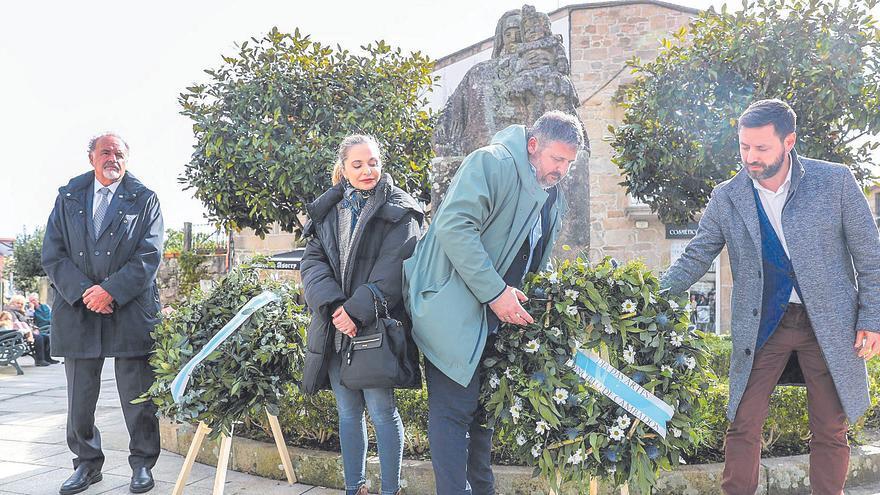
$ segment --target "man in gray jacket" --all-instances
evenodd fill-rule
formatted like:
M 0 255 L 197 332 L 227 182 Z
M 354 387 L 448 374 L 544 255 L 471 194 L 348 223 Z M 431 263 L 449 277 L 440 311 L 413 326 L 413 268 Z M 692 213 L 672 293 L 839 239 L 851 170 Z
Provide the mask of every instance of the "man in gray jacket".
M 814 494 L 842 494 L 848 467 L 847 419 L 855 422 L 870 405 L 865 361 L 880 352 L 880 247 L 880 237 L 865 198 L 850 170 L 845 166 L 798 156 L 794 149 L 796 138 L 796 115 L 786 103 L 778 100 L 764 100 L 753 103 L 741 116 L 738 123 L 742 169 L 734 178 L 716 186 L 700 221 L 698 231 L 679 260 L 666 273 L 661 284 L 675 294 L 685 291 L 703 275 L 726 244 L 733 276 L 729 419 L 731 423 L 727 432 L 722 490 L 728 494 L 752 494 L 757 488 L 763 423 L 768 413 L 770 396 L 791 357 L 795 355 L 806 383 L 811 432 L 810 449 L 810 482 Z
M 130 440 L 131 493 L 144 493 L 154 487 L 151 469 L 156 463 L 160 450 L 159 428 L 155 405 L 150 401 L 132 404 L 155 380 L 147 358 L 154 344 L 150 333 L 158 322 L 159 304 L 156 276 L 162 253 L 163 225 L 159 203 L 155 193 L 126 171 L 130 147 L 119 136 L 108 133 L 92 139 L 89 144 L 89 159 L 94 170 L 73 178 L 61 188 L 48 221 L 42 248 L 42 263 L 55 293 L 51 320 L 54 355 L 64 356 L 68 390 L 67 443 L 74 455 L 74 472 L 62 485 L 58 493 L 65 495 L 81 492 L 102 479 L 103 454 L 100 433 L 95 424 L 95 413 L 105 357 L 114 357 L 117 387 Z

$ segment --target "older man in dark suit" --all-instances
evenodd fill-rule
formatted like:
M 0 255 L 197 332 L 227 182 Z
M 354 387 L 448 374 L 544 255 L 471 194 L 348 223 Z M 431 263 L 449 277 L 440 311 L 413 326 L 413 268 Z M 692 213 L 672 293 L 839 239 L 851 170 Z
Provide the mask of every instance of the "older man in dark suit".
M 137 404 L 130 402 L 148 389 L 155 378 L 146 357 L 152 348 L 151 330 L 158 321 L 159 305 L 156 277 L 162 250 L 163 224 L 157 196 L 126 170 L 129 153 L 128 144 L 118 135 L 107 133 L 92 139 L 89 145 L 89 159 L 94 170 L 76 177 L 61 188 L 47 225 L 42 254 L 42 263 L 56 293 L 52 310 L 53 345 L 54 355 L 64 356 L 68 387 L 67 442 L 74 455 L 74 473 L 60 488 L 60 495 L 79 493 L 102 479 L 101 469 L 104 461 L 99 431 L 93 422 L 105 357 L 114 357 L 118 391 L 130 439 L 131 493 L 143 493 L 154 487 L 151 469 L 155 464 L 160 450 L 158 423 L 155 406 L 149 401 Z

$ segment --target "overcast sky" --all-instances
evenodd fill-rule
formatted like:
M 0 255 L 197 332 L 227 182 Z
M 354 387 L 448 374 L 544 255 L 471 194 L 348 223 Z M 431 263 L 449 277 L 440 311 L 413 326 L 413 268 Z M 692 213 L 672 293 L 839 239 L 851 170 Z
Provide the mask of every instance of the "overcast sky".
M 262 35 L 274 26 L 291 33 L 297 27 L 317 41 L 353 49 L 380 38 L 407 51 L 419 50 L 436 59 L 492 35 L 497 20 L 504 11 L 522 6 L 522 1 L 507 0 L 305 1 L 187 1 L 119 2 L 84 0 L 51 2 L 33 1 L 4 2 L 0 19 L 0 178 L 0 237 L 11 237 L 45 223 L 59 186 L 90 168 L 86 152 L 89 136 L 110 128 L 121 133 L 133 148 L 128 168 L 160 196 L 166 227 L 182 228 L 183 222 L 205 223 L 202 205 L 176 181 L 190 155 L 193 142 L 190 120 L 180 115 L 176 96 L 187 86 L 207 79 L 202 69 L 219 67 L 221 54 L 236 54 L 233 43 Z M 575 2 L 536 0 L 529 2 L 545 13 Z M 723 3 L 709 0 L 689 0 L 679 3 L 700 9 Z

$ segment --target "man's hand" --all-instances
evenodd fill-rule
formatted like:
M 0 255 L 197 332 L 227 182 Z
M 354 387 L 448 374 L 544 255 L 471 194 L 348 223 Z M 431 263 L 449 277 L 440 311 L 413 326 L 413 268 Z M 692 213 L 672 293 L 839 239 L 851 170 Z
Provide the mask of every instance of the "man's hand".
M 520 303 L 528 300 L 528 297 L 521 291 L 511 286 L 507 286 L 503 293 L 497 298 L 489 304 L 490 308 L 498 317 L 503 322 L 523 326 L 533 323 L 533 319 Z
M 857 332 L 855 345 L 855 349 L 860 352 L 857 355 L 867 361 L 880 354 L 880 333 L 863 330 Z
M 84 292 L 82 298 L 84 303 L 89 310 L 103 314 L 109 314 L 113 312 L 112 307 L 113 297 L 99 285 L 93 285 Z
M 333 318 L 333 323 L 337 330 L 350 337 L 356 336 L 357 332 L 357 327 L 351 318 L 342 306 L 339 306 L 334 312 L 332 316 Z

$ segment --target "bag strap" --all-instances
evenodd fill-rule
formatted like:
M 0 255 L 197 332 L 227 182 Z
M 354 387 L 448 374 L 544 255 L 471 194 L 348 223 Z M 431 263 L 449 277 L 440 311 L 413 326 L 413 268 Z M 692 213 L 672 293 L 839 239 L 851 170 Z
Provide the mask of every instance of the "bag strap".
M 387 301 L 382 293 L 378 287 L 373 283 L 367 283 L 366 286 L 372 293 L 374 297 L 374 305 L 376 316 L 377 323 L 379 318 L 378 305 L 380 302 L 384 310 L 386 318 L 390 318 Z

